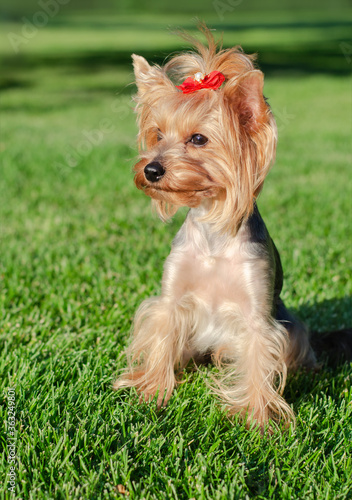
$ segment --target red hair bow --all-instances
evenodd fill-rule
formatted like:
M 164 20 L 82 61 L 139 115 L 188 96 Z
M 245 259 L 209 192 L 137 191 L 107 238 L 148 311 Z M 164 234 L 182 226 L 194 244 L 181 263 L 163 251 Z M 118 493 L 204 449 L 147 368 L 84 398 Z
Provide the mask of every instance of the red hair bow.
M 179 86 L 175 87 L 179 89 L 185 94 L 188 94 L 196 91 L 202 89 L 211 89 L 215 90 L 219 88 L 225 80 L 224 75 L 218 71 L 214 71 L 209 74 L 204 76 L 201 72 L 197 73 L 193 77 L 195 78 L 189 77 Z

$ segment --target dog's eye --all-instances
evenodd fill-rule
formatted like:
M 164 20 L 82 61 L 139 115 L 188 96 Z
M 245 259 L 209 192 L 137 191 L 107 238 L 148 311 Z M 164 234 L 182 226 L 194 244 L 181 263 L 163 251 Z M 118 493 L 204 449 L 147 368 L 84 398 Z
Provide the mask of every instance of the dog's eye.
M 190 142 L 193 144 L 197 146 L 204 146 L 208 141 L 208 139 L 204 136 L 201 134 L 195 134 L 191 137 Z
M 158 130 L 157 133 L 157 140 L 158 142 L 162 140 L 162 134 L 160 130 Z

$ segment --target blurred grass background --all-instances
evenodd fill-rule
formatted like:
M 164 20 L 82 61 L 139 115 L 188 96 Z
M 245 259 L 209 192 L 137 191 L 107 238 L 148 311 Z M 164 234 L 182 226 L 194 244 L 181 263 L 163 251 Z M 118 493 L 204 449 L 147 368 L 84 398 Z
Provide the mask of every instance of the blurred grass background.
M 345 74 L 350 73 L 352 14 L 349 1 L 329 2 L 278 2 L 273 0 L 264 4 L 254 0 L 230 0 L 163 2 L 155 0 L 145 3 L 138 1 L 103 1 L 99 3 L 84 4 L 73 0 L 62 6 L 55 0 L 42 0 L 42 4 L 35 2 L 6 1 L 2 3 L 1 59 L 6 71 L 1 73 L 0 88 L 45 88 L 49 90 L 65 90 L 86 87 L 90 90 L 103 90 L 110 91 L 123 87 L 130 82 L 130 56 L 132 50 L 161 63 L 168 54 L 183 47 L 185 43 L 170 34 L 167 29 L 180 27 L 190 30 L 195 28 L 195 16 L 205 20 L 212 27 L 224 33 L 225 45 L 241 44 L 246 52 L 258 52 L 260 65 L 266 73 L 322 73 Z M 57 5 L 57 10 L 52 5 L 52 1 Z
M 235 418 L 235 425 L 228 423 L 205 387 L 206 370 L 185 375 L 191 383 L 178 386 L 167 410 L 159 415 L 153 406 L 138 406 L 134 392 L 112 393 L 111 383 L 126 361 L 123 354 L 135 309 L 144 297 L 159 293 L 163 262 L 169 251 L 171 240 L 186 214 L 182 210 L 170 225 L 164 225 L 150 214 L 149 200 L 134 188 L 131 170 L 136 153 L 135 137 L 137 132 L 131 99 L 134 89 L 130 53 L 144 54 L 151 62 L 161 63 L 172 52 L 185 48 L 185 43 L 170 32 L 179 27 L 195 32 L 196 16 L 223 34 L 225 47 L 240 43 L 246 52 L 258 52 L 258 63 L 266 75 L 265 91 L 276 117 L 280 134 L 277 159 L 260 199 L 260 210 L 281 253 L 286 277 L 283 298 L 311 327 L 321 330 L 351 326 L 351 245 L 352 25 L 351 5 L 348 1 L 294 2 L 234 0 L 164 2 L 160 0 L 67 1 L 59 5 L 56 15 L 45 14 L 51 0 L 35 1 L 3 0 L 1 7 L 1 128 L 0 351 L 0 447 L 6 448 L 6 389 L 16 387 L 18 444 L 17 498 L 122 498 L 118 485 L 123 485 L 133 498 L 202 498 L 351 499 L 352 475 L 351 366 L 333 370 L 325 367 L 318 375 L 300 373 L 290 378 L 285 395 L 299 417 L 296 432 L 279 432 L 272 438 L 247 432 Z M 6 473 L 6 452 L 0 455 L 0 471 Z

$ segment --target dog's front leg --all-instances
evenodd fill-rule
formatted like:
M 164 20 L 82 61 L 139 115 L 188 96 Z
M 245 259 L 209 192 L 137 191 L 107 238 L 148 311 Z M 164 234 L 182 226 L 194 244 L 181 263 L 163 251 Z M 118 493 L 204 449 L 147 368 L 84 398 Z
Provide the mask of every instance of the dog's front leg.
M 239 413 L 247 422 L 248 427 L 253 420 L 262 428 L 272 419 L 277 420 L 281 418 L 287 421 L 293 420 L 293 413 L 290 407 L 281 396 L 286 381 L 286 372 L 285 355 L 288 342 L 286 330 L 276 320 L 260 318 L 248 320 L 235 314 L 233 324 L 231 328 L 231 314 L 228 314 L 227 327 L 231 329 L 227 338 L 229 342 L 219 349 L 219 361 L 223 368 L 223 373 L 218 380 L 216 391 L 226 404 L 230 414 Z
M 128 367 L 120 379 L 115 382 L 114 389 L 125 387 L 135 387 L 143 399 L 148 400 L 157 396 L 157 406 L 165 405 L 170 398 L 176 382 L 175 369 L 183 368 L 184 362 L 184 353 L 186 349 L 187 333 L 189 329 L 188 321 L 183 311 L 169 299 L 164 297 L 154 297 L 144 301 L 138 309 L 134 322 L 133 340 L 128 350 Z

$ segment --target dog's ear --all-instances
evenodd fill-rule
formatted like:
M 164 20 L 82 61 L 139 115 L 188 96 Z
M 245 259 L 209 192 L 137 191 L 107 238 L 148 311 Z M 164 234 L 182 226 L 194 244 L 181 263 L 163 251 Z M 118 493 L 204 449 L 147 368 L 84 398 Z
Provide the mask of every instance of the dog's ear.
M 238 116 L 240 125 L 247 129 L 250 133 L 259 131 L 261 125 L 268 122 L 268 106 L 265 101 L 263 94 L 264 77 L 262 72 L 258 70 L 254 70 L 244 74 L 239 78 L 232 79 L 225 85 L 224 92 L 234 113 Z
M 260 70 L 252 70 L 240 76 L 231 78 L 224 86 L 225 103 L 228 107 L 233 118 L 234 135 L 240 135 L 241 160 L 240 165 L 240 172 L 242 187 L 242 197 L 239 201 L 239 206 L 247 208 L 244 216 L 248 216 L 253 208 L 253 198 L 257 197 L 261 190 L 266 176 L 275 157 L 277 137 L 277 130 L 275 120 L 263 95 L 264 76 Z
M 165 87 L 165 89 L 176 91 L 175 87 L 163 71 L 159 66 L 150 66 L 144 57 L 137 55 L 133 54 L 132 57 L 133 61 L 133 65 L 136 83 L 140 95 L 142 95 L 146 92 L 154 89 L 155 90 L 159 87 Z

